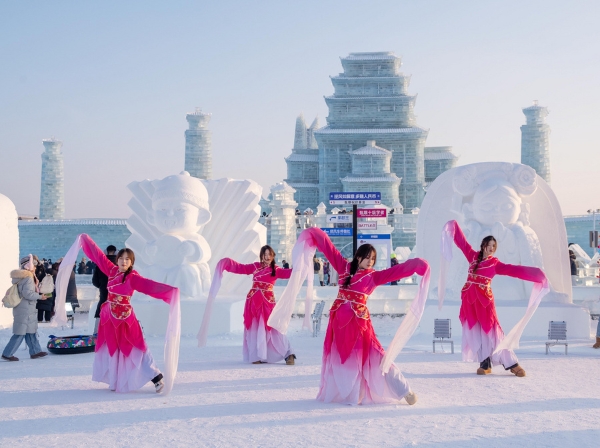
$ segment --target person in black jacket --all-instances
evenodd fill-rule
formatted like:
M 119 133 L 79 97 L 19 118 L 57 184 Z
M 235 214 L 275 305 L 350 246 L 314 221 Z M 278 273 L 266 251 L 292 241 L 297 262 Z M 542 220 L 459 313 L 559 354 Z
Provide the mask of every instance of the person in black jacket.
M 99 289 L 99 301 L 95 313 L 96 322 L 95 327 L 94 334 L 98 333 L 97 332 L 99 322 L 101 306 L 106 302 L 108 295 L 107 285 L 108 281 L 108 277 L 96 266 L 93 273 L 92 279 L 92 283 L 95 287 Z M 106 249 L 106 253 L 107 257 L 113 264 L 117 265 L 116 248 L 114 245 L 109 245 Z

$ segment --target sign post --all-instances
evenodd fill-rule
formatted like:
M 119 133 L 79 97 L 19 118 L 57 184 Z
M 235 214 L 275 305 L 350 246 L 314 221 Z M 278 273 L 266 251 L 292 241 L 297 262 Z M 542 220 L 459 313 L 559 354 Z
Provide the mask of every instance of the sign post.
M 358 224 L 358 210 L 357 205 L 374 205 L 381 204 L 381 192 L 330 192 L 329 195 L 330 201 L 330 205 L 352 205 L 353 209 L 352 217 L 353 254 L 355 254 L 357 249 Z

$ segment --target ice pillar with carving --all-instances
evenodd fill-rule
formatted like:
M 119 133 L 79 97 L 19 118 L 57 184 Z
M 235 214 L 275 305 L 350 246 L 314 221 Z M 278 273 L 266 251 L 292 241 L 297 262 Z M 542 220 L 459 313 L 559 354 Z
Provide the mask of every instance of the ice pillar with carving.
M 45 150 L 42 156 L 42 162 L 41 185 L 39 219 L 63 219 L 65 211 L 64 192 L 64 170 L 63 155 L 61 151 L 62 146 L 62 142 L 53 138 L 42 140 Z
M 272 200 L 271 201 L 271 221 L 270 244 L 277 255 L 276 262 L 280 264 L 283 259 L 290 261 L 292 256 L 292 249 L 296 241 L 296 220 L 295 211 L 298 204 L 294 200 L 294 193 L 297 191 L 284 182 L 281 182 L 271 187 Z

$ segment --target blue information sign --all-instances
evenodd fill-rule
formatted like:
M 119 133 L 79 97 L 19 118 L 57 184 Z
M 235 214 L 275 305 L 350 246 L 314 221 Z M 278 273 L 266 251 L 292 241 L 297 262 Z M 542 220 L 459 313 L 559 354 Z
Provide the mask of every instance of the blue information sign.
M 351 228 L 323 228 L 320 230 L 323 230 L 327 235 L 331 237 L 338 236 L 349 237 L 353 236 L 353 229 Z
M 381 192 L 330 192 L 329 197 L 329 201 L 331 205 L 340 205 L 381 204 Z
M 389 234 L 358 234 L 358 238 L 360 239 L 371 240 L 375 240 L 380 239 L 378 240 L 387 239 L 391 239 L 391 235 Z

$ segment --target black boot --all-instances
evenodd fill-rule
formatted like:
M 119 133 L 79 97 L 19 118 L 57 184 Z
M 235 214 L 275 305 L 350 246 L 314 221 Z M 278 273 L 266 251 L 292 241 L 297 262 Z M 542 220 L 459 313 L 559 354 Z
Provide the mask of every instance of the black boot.
M 477 369 L 477 374 L 480 375 L 484 375 L 491 374 L 492 370 L 491 360 L 490 357 L 489 357 L 484 360 L 484 361 L 480 363 L 480 368 Z

